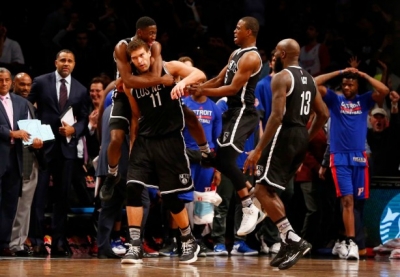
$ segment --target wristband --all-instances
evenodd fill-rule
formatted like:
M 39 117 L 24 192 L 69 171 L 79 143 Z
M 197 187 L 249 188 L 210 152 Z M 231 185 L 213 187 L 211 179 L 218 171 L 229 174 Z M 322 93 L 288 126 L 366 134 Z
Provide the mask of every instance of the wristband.
M 343 74 L 343 70 L 339 70 L 339 75 L 342 75 Z
M 398 107 L 398 102 L 391 102 L 391 107 L 397 109 Z

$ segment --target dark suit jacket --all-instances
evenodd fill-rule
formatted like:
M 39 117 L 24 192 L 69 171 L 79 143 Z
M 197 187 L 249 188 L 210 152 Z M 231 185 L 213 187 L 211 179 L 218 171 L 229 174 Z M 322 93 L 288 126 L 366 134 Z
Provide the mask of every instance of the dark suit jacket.
M 72 77 L 68 100 L 63 110 L 60 110 L 58 101 L 56 85 L 56 73 L 53 72 L 36 77 L 33 81 L 31 91 L 28 97 L 29 102 L 37 104 L 37 115 L 42 124 L 48 124 L 50 125 L 55 136 L 55 141 L 51 142 L 45 143 L 44 147 L 46 155 L 48 161 L 53 158 L 58 153 L 53 151 L 55 146 L 60 148 L 63 156 L 66 159 L 75 159 L 77 156 L 77 148 L 78 138 L 83 135 L 88 123 L 88 104 L 89 96 L 86 88 L 78 81 Z M 73 112 L 77 122 L 73 125 L 75 129 L 75 133 L 70 142 L 68 144 L 66 138 L 60 135 L 58 130 L 61 125 L 60 116 L 67 110 L 70 105 L 73 109 Z
M 8 118 L 7 113 L 2 103 L 0 103 L 0 167 L 0 179 L 5 171 L 8 165 L 9 160 L 10 146 L 10 135 L 11 125 Z M 12 102 L 13 110 L 13 130 L 19 130 L 17 122 L 19 120 L 23 120 L 28 118 L 28 104 L 27 100 L 20 96 L 10 93 L 10 97 Z M 17 153 L 18 163 L 19 167 L 18 170 L 22 176 L 22 141 L 19 139 L 15 139 L 15 145 Z

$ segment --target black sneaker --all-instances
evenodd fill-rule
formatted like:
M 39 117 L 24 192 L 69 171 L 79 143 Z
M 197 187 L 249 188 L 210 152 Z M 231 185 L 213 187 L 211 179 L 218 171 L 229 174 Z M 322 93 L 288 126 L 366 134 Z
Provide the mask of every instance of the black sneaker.
M 288 250 L 288 245 L 286 243 L 282 242 L 281 241 L 281 246 L 279 251 L 271 261 L 270 264 L 270 266 L 275 267 L 277 267 L 284 261 L 286 254 Z
M 289 239 L 286 239 L 286 243 L 288 244 L 288 249 L 285 256 L 284 261 L 281 262 L 278 267 L 281 270 L 288 269 L 298 262 L 298 260 L 311 250 L 312 246 L 311 244 L 306 241 L 306 240 L 302 239 L 298 242 L 293 241 Z
M 200 250 L 198 254 L 198 257 L 207 257 L 207 254 L 214 251 L 212 251 L 212 250 L 208 248 L 204 242 L 200 241 L 201 242 L 198 242 L 199 247 L 200 245 Z
M 121 262 L 123 264 L 135 264 L 142 263 L 143 253 L 143 251 L 141 245 L 141 241 L 139 240 L 130 240 L 129 246 L 129 248 L 126 254 L 122 257 Z
M 182 254 L 179 261 L 181 263 L 185 263 L 187 264 L 195 262 L 197 259 L 197 254 L 198 254 L 200 250 L 200 246 L 197 244 L 196 240 L 192 235 L 192 234 L 187 235 L 189 236 L 183 236 L 181 237 L 182 245 Z
M 165 256 L 172 257 L 179 256 L 178 246 L 176 240 L 176 238 L 174 238 L 169 242 L 171 243 L 166 243 L 163 248 L 160 249 L 159 252 L 160 255 Z
M 215 152 L 212 151 L 208 153 L 204 152 L 202 152 L 201 155 L 202 155 L 200 163 L 201 165 L 202 166 L 206 168 L 215 167 L 215 164 L 216 156 Z
M 108 201 L 112 198 L 114 190 L 115 185 L 120 181 L 120 175 L 118 172 L 117 176 L 111 175 L 113 174 L 108 174 L 106 178 L 105 179 L 100 191 L 99 196 L 102 201 Z

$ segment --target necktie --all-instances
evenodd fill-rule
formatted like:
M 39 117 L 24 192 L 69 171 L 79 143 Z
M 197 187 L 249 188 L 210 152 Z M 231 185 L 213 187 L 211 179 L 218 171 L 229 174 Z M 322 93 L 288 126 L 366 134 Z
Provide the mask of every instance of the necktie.
M 0 96 L 3 105 L 6 111 L 11 127 L 12 130 L 13 128 L 13 110 L 11 104 L 9 102 L 9 97 L 1 96 Z
M 60 81 L 61 83 L 60 88 L 59 105 L 61 111 L 63 110 L 68 98 L 67 88 L 65 83 L 66 81 L 65 79 L 61 79 Z

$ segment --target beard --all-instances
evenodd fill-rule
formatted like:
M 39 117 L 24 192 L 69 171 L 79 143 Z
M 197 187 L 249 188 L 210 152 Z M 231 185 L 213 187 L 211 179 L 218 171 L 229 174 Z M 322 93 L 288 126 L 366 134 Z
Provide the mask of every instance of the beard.
M 274 67 L 274 72 L 277 73 L 284 69 L 283 66 L 283 65 L 282 61 L 280 57 L 276 57 Z

